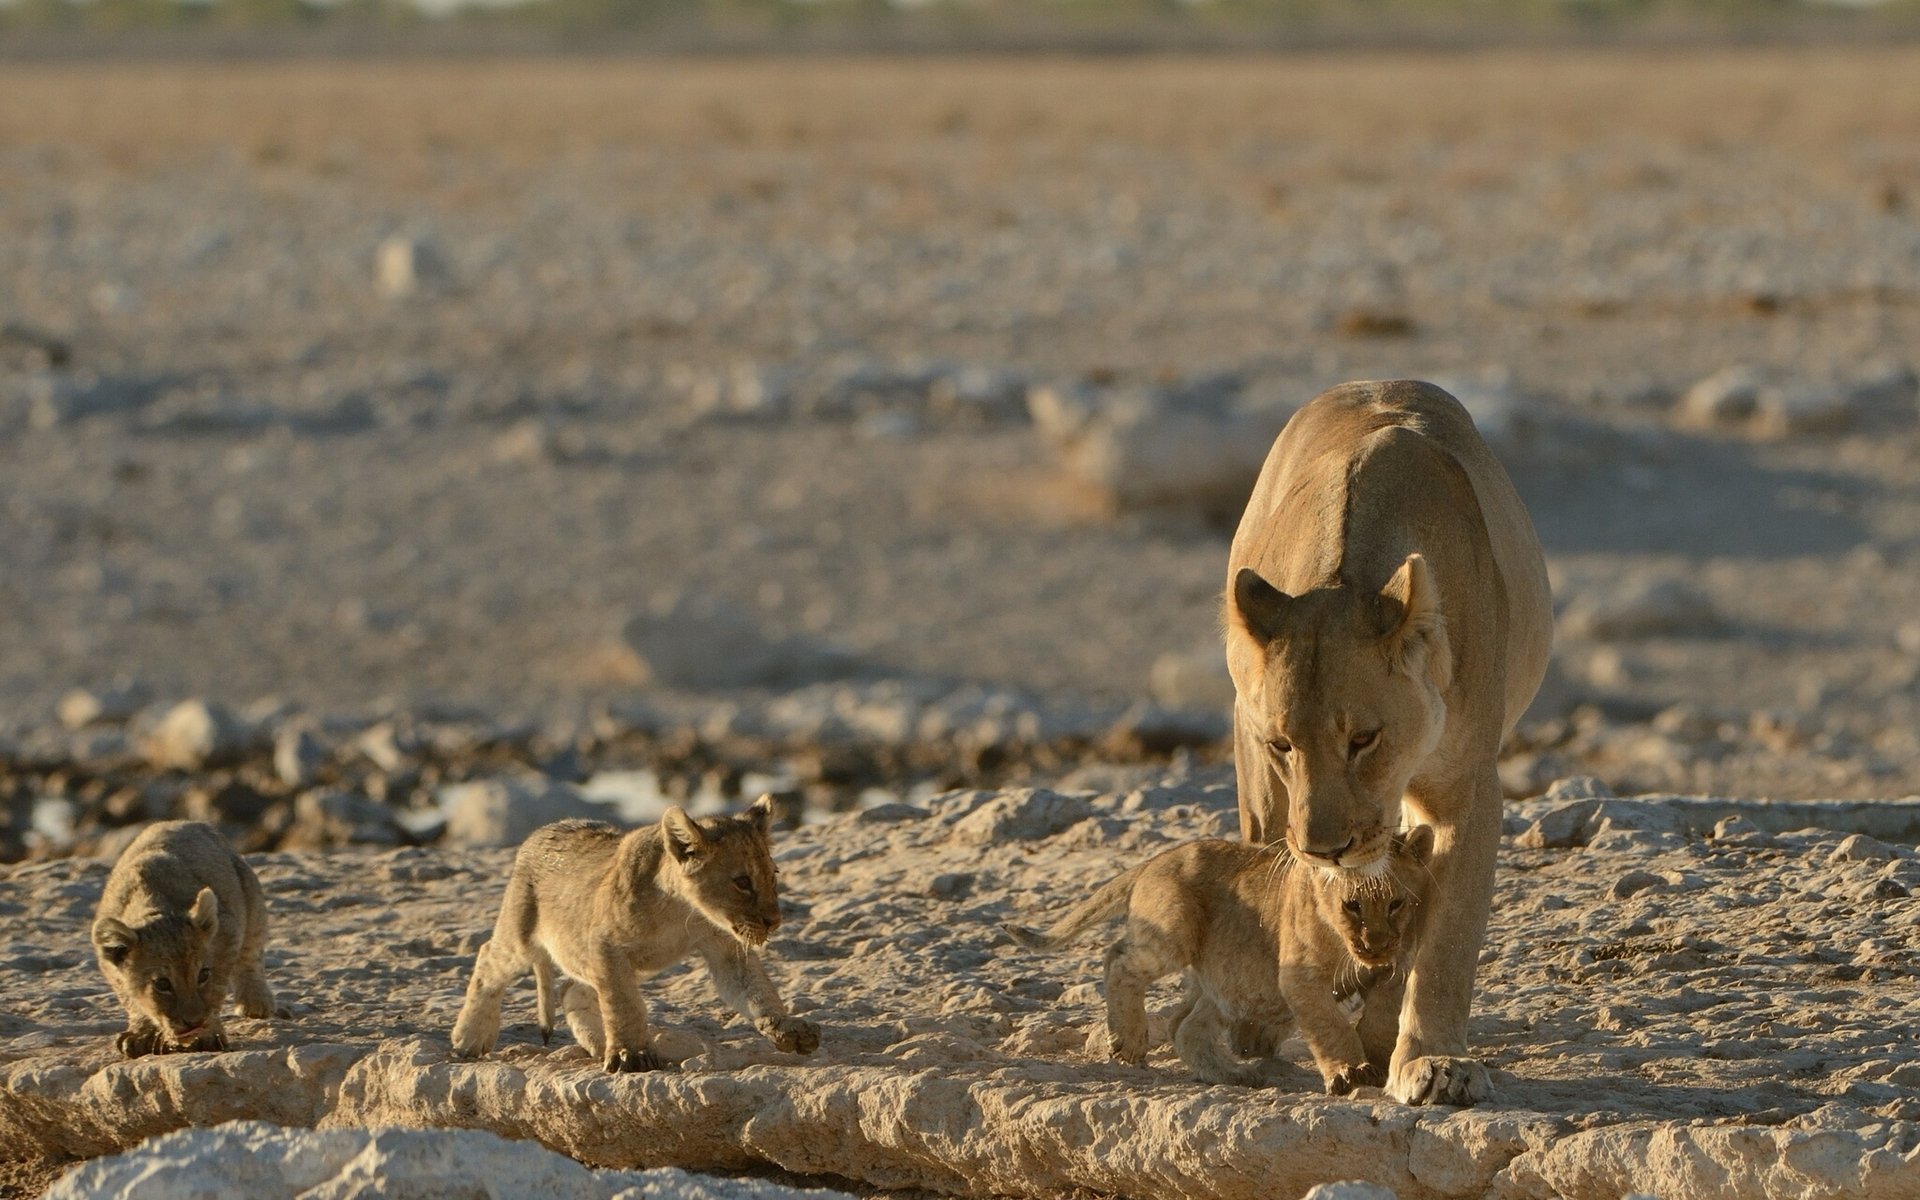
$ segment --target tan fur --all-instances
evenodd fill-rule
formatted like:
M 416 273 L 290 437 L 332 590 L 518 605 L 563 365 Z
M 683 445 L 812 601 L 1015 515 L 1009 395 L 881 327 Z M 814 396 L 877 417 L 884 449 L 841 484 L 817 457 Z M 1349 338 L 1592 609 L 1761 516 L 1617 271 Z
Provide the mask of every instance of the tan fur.
M 810 1053 L 819 1045 L 818 1027 L 789 1013 L 755 953 L 781 922 L 769 836 L 772 798 L 761 797 L 744 816 L 694 822 L 679 808 L 669 809 L 658 826 L 627 832 L 599 822 L 570 820 L 536 830 L 517 853 L 493 938 L 481 948 L 452 1037 L 455 1053 L 469 1057 L 490 1053 L 498 1039 L 503 990 L 530 967 L 536 978 L 539 1027 L 550 1039 L 558 1001 L 577 1040 L 612 1072 L 651 1070 L 664 1064 L 653 1052 L 638 977 L 657 973 L 696 953 L 705 960 L 718 995 L 784 1051 Z M 571 978 L 556 984 L 556 970 Z
M 1106 993 L 1111 1050 L 1122 1061 L 1141 1063 L 1149 1049 L 1144 995 L 1153 982 L 1176 971 L 1188 970 L 1189 998 L 1174 1021 L 1174 1048 L 1199 1078 L 1209 1082 L 1254 1085 L 1262 1080 L 1256 1068 L 1231 1061 L 1220 1042 L 1227 1021 L 1258 1025 L 1276 1045 L 1296 1023 L 1330 1094 L 1383 1083 L 1398 1028 L 1403 934 L 1424 893 L 1432 832 L 1424 827 L 1391 840 L 1387 871 L 1374 878 L 1296 864 L 1285 849 L 1207 839 L 1172 849 L 1104 885 L 1043 935 L 1016 925 L 1003 927 L 1018 943 L 1033 949 L 1056 950 L 1098 923 L 1126 913 L 1126 931 L 1106 954 Z M 1363 1004 L 1358 1030 L 1342 1011 L 1339 1001 L 1357 995 Z
M 1543 556 L 1519 496 L 1457 401 L 1431 384 L 1398 382 L 1345 384 L 1319 396 L 1293 416 L 1270 453 L 1230 549 L 1225 616 L 1227 659 L 1236 690 L 1235 745 L 1243 837 L 1258 844 L 1284 837 L 1303 857 L 1350 870 L 1374 870 L 1392 830 L 1411 820 L 1436 829 L 1432 895 L 1424 909 L 1387 1091 L 1400 1102 L 1472 1103 L 1489 1093 L 1485 1068 L 1464 1054 L 1472 984 L 1489 914 L 1501 814 L 1496 752 L 1538 688 L 1547 666 L 1552 620 Z
M 116 1047 L 129 1058 L 157 1052 L 227 1049 L 221 1010 L 232 986 L 243 1015 L 260 1019 L 277 1015 L 262 963 L 268 924 L 264 896 L 255 874 L 212 826 L 199 822 L 170 821 L 153 824 L 134 839 L 118 859 L 104 887 L 91 934 L 100 967 L 128 1012 L 128 1028 L 116 1037 Z

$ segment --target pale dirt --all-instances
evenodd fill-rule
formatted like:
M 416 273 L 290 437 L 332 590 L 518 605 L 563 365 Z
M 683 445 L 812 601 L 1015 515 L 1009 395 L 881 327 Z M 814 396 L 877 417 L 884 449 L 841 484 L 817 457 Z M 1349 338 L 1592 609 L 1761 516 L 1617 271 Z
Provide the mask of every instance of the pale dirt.
M 501 892 L 508 851 L 256 856 L 276 927 L 268 970 L 293 1020 L 231 1022 L 232 1053 L 114 1062 L 115 1002 L 86 949 L 86 928 L 108 864 L 79 858 L 15 867 L 1 880 L 0 965 L 12 980 L 0 1024 L 0 1133 L 64 1156 L 100 1154 L 181 1123 L 259 1116 L 284 1123 L 460 1125 L 537 1139 L 596 1165 L 760 1168 L 967 1195 L 1280 1195 L 1347 1174 L 1387 1183 L 1403 1197 L 1619 1195 L 1647 1138 L 1677 1140 L 1736 1179 L 1689 1195 L 1894 1195 L 1920 1172 L 1920 1053 L 1899 1034 L 1919 1001 L 1920 859 L 1902 849 L 1885 861 L 1833 862 L 1838 832 L 1709 838 L 1616 829 L 1579 850 L 1505 848 L 1470 1040 L 1496 1071 L 1497 1100 L 1466 1115 L 1402 1109 L 1372 1090 L 1350 1099 L 1323 1098 L 1302 1045 L 1289 1042 L 1271 1090 L 1211 1088 L 1190 1081 L 1165 1045 L 1140 1069 L 1088 1055 L 1088 1034 L 1101 1022 L 1098 939 L 1055 959 L 1013 949 L 996 923 L 1045 919 L 1127 865 L 1178 840 L 1231 830 L 1231 788 L 1203 780 L 1091 798 L 1093 815 L 1048 838 L 982 844 L 961 817 L 990 794 L 955 794 L 927 815 L 884 824 L 853 817 L 780 836 L 778 855 L 789 922 L 772 942 L 773 970 L 795 1010 L 823 1024 L 823 1048 L 810 1059 L 779 1053 L 716 1002 L 702 968 L 677 968 L 644 987 L 658 1025 L 694 1055 L 676 1073 L 610 1078 L 562 1033 L 546 1048 L 533 1024 L 530 980 L 509 994 L 502 1048 L 491 1063 L 453 1063 L 447 1033 Z M 1613 900 L 1615 883 L 1636 870 L 1655 876 L 1645 890 Z M 1177 995 L 1170 979 L 1153 1004 L 1163 1012 Z M 1742 1194 L 1744 1170 L 1768 1182 Z M 1025 793 L 993 801 L 1022 812 Z

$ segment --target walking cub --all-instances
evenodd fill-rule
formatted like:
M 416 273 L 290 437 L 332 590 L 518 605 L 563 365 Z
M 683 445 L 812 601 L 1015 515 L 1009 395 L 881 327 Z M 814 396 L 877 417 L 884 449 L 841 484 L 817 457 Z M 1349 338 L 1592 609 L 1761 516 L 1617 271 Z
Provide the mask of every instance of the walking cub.
M 1107 1019 L 1114 1057 L 1137 1064 L 1149 1050 L 1144 995 L 1153 982 L 1182 968 L 1189 972 L 1189 997 L 1175 1017 L 1173 1043 L 1182 1060 L 1205 1082 L 1257 1085 L 1259 1072 L 1228 1057 L 1221 1036 L 1234 1023 L 1270 1030 L 1275 1046 L 1296 1022 L 1330 1094 L 1344 1094 L 1361 1085 L 1383 1085 L 1396 1040 L 1405 982 L 1401 941 L 1425 892 L 1434 831 L 1423 826 L 1393 838 L 1385 872 L 1369 877 L 1296 863 L 1286 849 L 1209 839 L 1171 849 L 1105 884 L 1044 934 L 1018 926 L 1003 927 L 1021 946 L 1048 951 L 1068 944 L 1094 925 L 1126 913 L 1126 931 L 1106 952 Z M 1356 994 L 1364 1003 L 1357 1030 L 1339 1002 Z
M 171 820 L 149 826 L 125 848 L 107 879 L 90 934 L 101 969 L 128 1012 L 128 1028 L 115 1038 L 115 1047 L 128 1058 L 159 1052 L 227 1049 L 220 1011 L 232 986 L 243 1015 L 263 1019 L 277 1014 L 262 962 L 268 924 L 263 892 L 254 873 L 210 824 Z
M 679 807 L 669 809 L 657 826 L 626 832 L 605 823 L 568 819 L 537 830 L 518 850 L 492 939 L 482 946 L 451 1038 L 456 1055 L 481 1056 L 495 1048 L 501 1024 L 501 998 L 507 985 L 531 967 L 536 979 L 538 1022 L 544 1039 L 550 1039 L 555 1020 L 556 969 L 570 978 L 561 984 L 565 1019 L 578 1042 L 613 1072 L 654 1070 L 665 1064 L 653 1052 L 638 976 L 658 973 L 696 952 L 706 963 L 717 993 L 783 1051 L 810 1053 L 820 1044 L 819 1027 L 789 1013 L 755 953 L 781 923 L 769 835 L 772 799 L 763 795 L 743 816 L 694 821 Z

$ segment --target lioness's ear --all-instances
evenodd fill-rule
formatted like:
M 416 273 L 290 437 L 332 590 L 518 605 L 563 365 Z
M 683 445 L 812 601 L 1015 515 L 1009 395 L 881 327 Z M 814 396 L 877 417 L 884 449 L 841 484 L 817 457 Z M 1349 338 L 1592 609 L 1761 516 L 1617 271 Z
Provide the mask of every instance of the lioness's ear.
M 1389 656 L 1398 668 L 1416 676 L 1423 669 L 1429 673 L 1436 687 L 1444 692 L 1451 682 L 1452 660 L 1437 586 L 1422 554 L 1411 554 L 1389 580 L 1379 595 L 1380 626 Z
M 106 961 L 116 966 L 124 964 L 138 940 L 132 928 L 115 918 L 103 917 L 96 921 L 91 932 L 93 944 Z
M 216 895 L 210 887 L 203 887 L 198 893 L 188 913 L 189 919 L 196 930 L 203 935 L 211 934 L 217 926 L 219 915 L 219 905 Z
M 696 823 L 690 818 L 682 807 L 676 806 L 671 808 L 662 816 L 660 827 L 666 848 L 675 861 L 684 865 L 698 858 L 706 848 L 707 839 Z
M 1272 641 L 1279 631 L 1292 598 L 1269 583 L 1251 567 L 1243 567 L 1235 576 L 1231 609 L 1243 629 L 1263 646 Z
M 771 793 L 763 793 L 749 808 L 746 815 L 751 822 L 763 835 L 769 831 L 774 812 L 774 801 Z
M 1420 825 L 1395 836 L 1395 840 L 1398 850 L 1416 863 L 1424 864 L 1429 861 L 1434 847 L 1435 837 L 1433 826 Z

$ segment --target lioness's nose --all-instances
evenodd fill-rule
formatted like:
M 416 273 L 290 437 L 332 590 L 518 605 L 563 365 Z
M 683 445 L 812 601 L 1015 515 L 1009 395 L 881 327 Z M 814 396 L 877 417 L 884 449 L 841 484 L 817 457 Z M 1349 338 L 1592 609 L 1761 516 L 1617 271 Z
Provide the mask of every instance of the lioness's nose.
M 1357 838 L 1350 836 L 1336 846 L 1318 845 L 1306 840 L 1299 848 L 1300 852 L 1309 857 L 1322 860 L 1335 865 L 1356 845 Z

